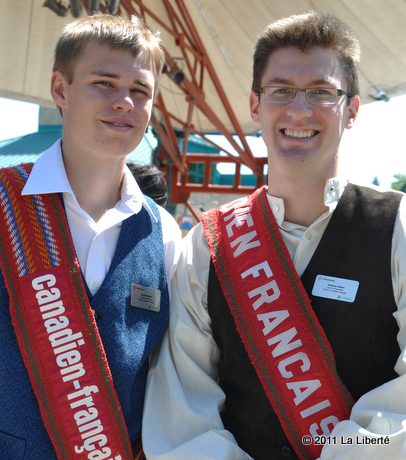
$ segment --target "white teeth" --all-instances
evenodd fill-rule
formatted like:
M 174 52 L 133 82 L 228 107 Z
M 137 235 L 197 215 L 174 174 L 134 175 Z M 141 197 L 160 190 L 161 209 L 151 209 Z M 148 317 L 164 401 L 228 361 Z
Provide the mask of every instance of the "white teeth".
M 113 122 L 112 124 L 113 126 L 124 127 L 128 127 L 129 125 L 122 123 L 117 123 Z
M 315 130 L 304 130 L 300 131 L 289 129 L 288 128 L 284 130 L 284 133 L 286 136 L 298 138 L 308 138 L 313 136 L 316 132 Z

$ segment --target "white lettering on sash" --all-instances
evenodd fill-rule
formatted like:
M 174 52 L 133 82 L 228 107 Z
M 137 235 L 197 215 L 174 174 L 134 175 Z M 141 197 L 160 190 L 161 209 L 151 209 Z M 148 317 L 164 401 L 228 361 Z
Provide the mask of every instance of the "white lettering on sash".
M 57 331 L 67 327 L 69 325 L 69 321 L 67 317 L 62 315 L 57 318 L 51 318 L 45 321 L 44 320 L 44 325 L 48 333 L 49 334 Z
M 264 261 L 248 269 L 241 274 L 241 278 L 244 279 L 248 276 L 252 276 L 254 278 L 258 278 L 261 274 L 262 270 L 267 278 L 271 278 L 273 275 L 273 273 L 267 261 Z
M 236 245 L 238 247 L 237 248 L 234 252 L 234 257 L 236 257 L 240 255 L 246 251 L 255 247 L 256 247 L 260 246 L 260 242 L 258 240 L 252 241 L 257 235 L 257 231 L 252 231 L 250 232 L 242 235 L 238 237 L 233 241 L 229 244 L 233 249 Z
M 43 312 L 48 312 L 42 314 L 42 318 L 44 319 L 51 318 L 55 316 L 60 315 L 65 312 L 65 309 L 62 301 L 58 300 L 57 302 L 54 302 L 40 307 L 41 314 Z
M 279 334 L 272 337 L 267 340 L 268 345 L 272 345 L 277 344 L 275 348 L 273 349 L 272 354 L 275 357 L 277 357 L 299 347 L 303 345 L 301 340 L 299 339 L 293 342 L 290 341 L 297 335 L 297 331 L 295 327 L 293 327 Z
M 225 225 L 228 238 L 233 238 L 235 231 L 239 230 L 244 225 L 249 228 L 253 226 L 253 221 L 251 213 L 248 212 L 250 208 L 248 206 L 243 208 L 233 209 L 232 212 L 224 217 L 224 222 L 232 221 Z M 230 246 L 233 248 L 238 247 L 234 252 L 234 257 L 237 257 L 249 249 L 260 246 L 260 242 L 257 240 L 252 241 L 257 235 L 257 231 L 250 231 L 239 235 L 239 236 L 232 241 L 230 241 Z
M 315 438 L 318 436 L 328 436 L 339 421 L 339 419 L 335 416 L 332 415 L 325 418 L 320 421 L 320 428 L 317 423 L 313 423 L 310 427 L 310 434 Z M 321 431 L 318 429 L 321 428 Z
M 252 227 L 253 225 L 253 221 L 252 217 L 250 213 L 242 213 L 240 209 L 240 211 L 238 214 L 232 213 L 225 219 L 224 219 L 226 223 L 231 217 L 234 217 L 234 219 L 226 225 L 226 228 L 227 234 L 229 238 L 233 236 L 233 227 L 234 227 L 238 228 L 242 226 L 245 221 L 247 227 Z
M 45 290 L 44 284 L 46 281 L 47 286 L 50 287 L 54 286 L 56 282 L 56 279 L 54 275 L 50 274 L 45 274 L 47 275 L 40 276 L 32 280 L 32 285 L 35 291 Z
M 294 403 L 297 405 L 301 403 L 317 390 L 321 385 L 320 380 L 314 379 L 315 380 L 310 380 L 294 382 L 288 382 L 287 387 L 295 393 Z
M 311 368 L 311 361 L 303 346 L 303 341 L 299 338 L 297 329 L 293 325 L 286 326 L 284 322 L 289 323 L 290 315 L 288 310 L 272 310 L 272 304 L 282 295 L 268 260 L 265 260 L 248 268 L 243 264 L 235 263 L 236 270 L 242 265 L 245 269 L 240 273 L 241 281 L 251 277 L 256 282 L 250 284 L 251 289 L 247 293 L 248 298 L 252 301 L 251 308 L 257 312 L 256 318 L 262 325 L 262 332 L 268 346 L 272 347 L 271 353 L 277 364 L 278 371 L 286 383 L 286 387 L 291 391 L 294 405 L 304 407 L 299 413 L 303 419 L 322 411 L 331 406 L 331 401 L 325 399 L 309 407 L 305 407 L 307 399 L 317 393 L 321 387 L 321 381 L 317 379 L 305 379 L 306 374 Z M 236 259 L 243 254 L 248 259 L 248 252 L 261 246 L 248 200 L 245 198 L 221 207 L 224 221 L 229 244 L 234 258 Z M 318 434 L 328 435 L 339 420 L 334 416 L 329 416 L 322 419 L 319 423 L 312 423 L 310 433 L 314 436 Z M 233 206 L 240 206 L 236 210 Z
M 70 366 L 79 362 L 81 358 L 81 357 L 80 353 L 76 350 L 71 350 L 73 351 L 68 351 L 59 355 L 56 357 L 56 361 L 59 367 L 65 367 L 69 365 Z
M 257 319 L 263 323 L 264 327 L 262 331 L 264 336 L 268 335 L 269 333 L 289 316 L 287 309 L 280 311 L 271 311 L 266 313 L 258 314 Z
M 260 307 L 265 303 L 271 303 L 280 297 L 280 291 L 278 286 L 275 280 L 274 280 L 264 285 L 258 287 L 248 292 L 248 296 L 251 300 L 251 298 L 259 296 L 259 298 L 253 303 L 253 307 L 256 311 Z
M 300 412 L 302 418 L 306 418 L 322 410 L 331 406 L 331 404 L 329 400 L 325 400 L 312 406 Z
M 37 300 L 39 305 L 41 305 L 60 299 L 61 294 L 58 288 L 51 288 L 48 290 L 44 289 L 44 290 L 39 291 L 36 295 Z
M 36 292 L 35 295 L 46 332 L 55 357 L 55 361 L 59 368 L 63 383 L 72 382 L 73 388 L 77 390 L 72 392 L 67 395 L 73 414 L 83 445 L 74 447 L 76 453 L 80 454 L 87 450 L 86 458 L 93 460 L 112 459 L 112 450 L 108 447 L 104 447 L 108 442 L 107 436 L 103 433 L 104 429 L 92 396 L 100 391 L 96 385 L 87 385 L 82 388 L 79 380 L 86 372 L 82 362 L 82 357 L 78 348 L 86 343 L 81 332 L 74 332 L 70 327 L 70 322 L 63 303 L 60 290 L 56 287 L 57 279 L 53 274 L 46 274 L 33 279 L 30 283 Z M 113 460 L 121 460 L 121 455 L 116 455 Z
M 287 379 L 293 377 L 294 374 L 292 372 L 287 370 L 287 367 L 297 362 L 302 362 L 300 368 L 303 373 L 310 369 L 310 362 L 308 357 L 306 353 L 303 352 L 299 352 L 286 358 L 282 360 L 278 363 L 278 369 L 280 373 L 283 377 Z
M 75 419 L 78 426 L 91 421 L 95 419 L 98 415 L 97 409 L 93 407 L 91 407 L 87 410 L 83 410 L 77 411 L 74 415 L 74 419 Z

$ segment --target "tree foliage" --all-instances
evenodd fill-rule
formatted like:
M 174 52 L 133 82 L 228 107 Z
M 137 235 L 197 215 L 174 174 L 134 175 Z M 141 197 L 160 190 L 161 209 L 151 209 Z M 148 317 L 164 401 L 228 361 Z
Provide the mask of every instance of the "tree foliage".
M 405 194 L 406 192 L 406 175 L 402 174 L 395 174 L 394 176 L 396 180 L 396 181 L 391 184 L 392 189 L 403 191 Z

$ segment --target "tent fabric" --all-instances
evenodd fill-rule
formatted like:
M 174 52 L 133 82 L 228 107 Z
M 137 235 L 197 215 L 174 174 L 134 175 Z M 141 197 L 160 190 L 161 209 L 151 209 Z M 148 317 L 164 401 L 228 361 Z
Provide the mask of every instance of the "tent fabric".
M 256 128 L 251 122 L 248 104 L 248 97 L 251 85 L 252 54 L 257 35 L 272 21 L 278 18 L 310 9 L 318 9 L 332 13 L 348 23 L 359 36 L 362 47 L 362 57 L 360 69 L 360 79 L 362 102 L 367 103 L 379 98 L 383 91 L 389 96 L 406 93 L 406 2 L 402 0 L 315 0 L 222 0 L 183 0 L 185 5 L 203 43 L 208 57 L 212 63 L 233 110 L 244 133 L 254 132 Z M 0 18 L 0 54 L 2 58 L 0 69 L 0 96 L 32 101 L 47 106 L 52 106 L 49 91 L 49 79 L 52 66 L 53 50 L 57 38 L 64 24 L 73 20 L 72 16 L 59 17 L 37 0 L 14 0 L 2 3 Z M 180 89 L 170 78 L 163 76 L 161 84 L 161 91 L 169 111 L 181 119 L 186 119 L 188 105 Z M 153 29 L 160 29 L 163 41 L 169 52 L 189 79 L 190 73 L 174 38 L 163 26 L 147 16 L 147 22 Z M 222 102 L 215 91 L 211 80 L 207 75 L 202 88 L 210 108 L 232 130 Z M 172 23 L 162 0 L 144 0 L 144 4 L 168 26 Z M 191 123 L 204 132 L 215 132 L 214 123 L 196 110 Z

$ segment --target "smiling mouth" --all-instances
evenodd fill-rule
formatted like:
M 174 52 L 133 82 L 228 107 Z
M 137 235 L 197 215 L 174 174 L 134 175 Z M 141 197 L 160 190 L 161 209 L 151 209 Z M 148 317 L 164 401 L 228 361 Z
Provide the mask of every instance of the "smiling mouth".
M 123 127 L 133 127 L 130 125 L 125 123 L 121 123 L 111 122 L 110 124 L 114 126 Z
M 311 138 L 315 136 L 319 133 L 319 131 L 311 129 L 303 130 L 295 130 L 287 128 L 283 129 L 281 129 L 282 134 L 287 137 L 298 139 L 304 139 Z
M 135 124 L 130 121 L 127 122 L 123 120 L 121 121 L 106 120 L 102 120 L 102 122 L 105 126 L 110 127 L 110 129 L 114 130 L 117 132 L 128 132 L 132 131 L 135 127 Z

